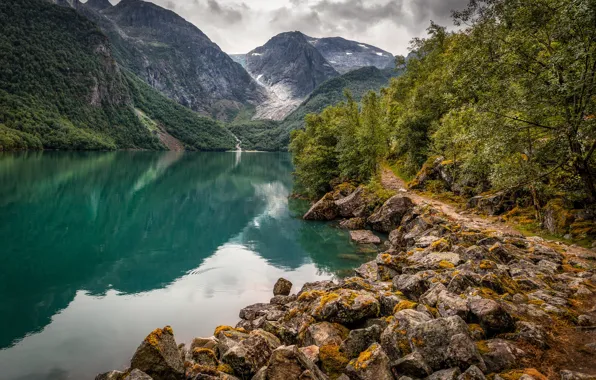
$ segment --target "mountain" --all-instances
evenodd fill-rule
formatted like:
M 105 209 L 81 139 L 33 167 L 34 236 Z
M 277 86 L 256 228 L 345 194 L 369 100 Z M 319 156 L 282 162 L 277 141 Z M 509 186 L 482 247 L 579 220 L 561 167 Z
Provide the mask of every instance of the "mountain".
M 266 99 L 265 91 L 255 82 L 241 65 L 235 62 L 214 43 L 199 29 L 172 11 L 160 7 L 152 3 L 139 0 L 123 0 L 115 6 L 108 6 L 108 0 L 90 0 L 82 7 L 77 7 L 78 11 L 99 25 L 108 36 L 113 44 L 115 60 L 171 99 L 193 110 L 220 120 L 230 119 L 242 108 L 260 103 Z
M 70 8 L 57 6 L 42 0 L 0 1 L 0 24 L 4 26 L 0 38 L 0 150 L 39 149 L 151 149 L 184 148 L 194 150 L 219 150 L 233 148 L 234 137 L 218 123 L 200 116 L 168 99 L 143 82 L 132 73 L 119 67 L 114 58 L 109 38 L 93 23 Z
M 340 75 L 325 59 L 318 50 L 309 43 L 305 35 L 299 32 L 289 32 L 280 34 L 272 38 L 264 45 L 255 49 L 246 55 L 246 67 L 251 76 L 268 90 L 269 99 L 263 104 L 257 106 L 255 118 L 280 120 L 294 109 L 320 84 L 326 80 Z
M 279 150 L 287 150 L 291 131 L 304 128 L 305 115 L 312 113 L 319 113 L 325 108 L 345 100 L 344 89 L 349 90 L 358 102 L 368 91 L 378 91 L 389 84 L 389 79 L 401 73 L 391 69 L 381 70 L 375 67 L 365 67 L 328 80 L 315 89 L 301 105 L 282 121 L 262 120 L 250 120 L 249 116 L 243 119 L 241 115 L 227 127 L 242 141 L 241 145 L 243 149 L 272 151 Z
M 356 69 L 369 66 L 373 66 L 380 69 L 395 68 L 395 57 L 390 53 L 374 46 L 344 39 L 340 37 L 322 38 L 317 38 L 307 37 L 308 42 L 312 44 L 334 68 L 334 69 L 343 74 Z

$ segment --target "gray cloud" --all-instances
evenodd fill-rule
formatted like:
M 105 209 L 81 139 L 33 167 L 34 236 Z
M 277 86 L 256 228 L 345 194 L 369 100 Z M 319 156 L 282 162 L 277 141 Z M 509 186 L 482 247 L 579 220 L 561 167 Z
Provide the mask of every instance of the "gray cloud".
M 451 26 L 451 10 L 464 8 L 469 0 L 244 0 L 169 0 L 148 0 L 157 4 L 172 9 L 197 26 L 226 51 L 230 53 L 247 52 L 265 43 L 268 39 L 281 32 L 297 30 L 314 37 L 339 36 L 371 44 L 396 54 L 406 54 L 409 42 L 412 38 L 425 36 L 426 30 L 432 20 L 442 25 Z

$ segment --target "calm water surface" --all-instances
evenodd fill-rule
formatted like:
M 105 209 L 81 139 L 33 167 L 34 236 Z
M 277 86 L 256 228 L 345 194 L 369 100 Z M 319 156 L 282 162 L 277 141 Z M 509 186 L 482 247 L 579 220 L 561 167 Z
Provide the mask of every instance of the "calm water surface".
M 292 189 L 291 162 L 288 154 L 242 153 L 161 153 L 139 152 L 81 153 L 45 153 L 0 155 L 0 340 L 0 366 L 2 380 L 32 380 L 93 379 L 97 373 L 116 368 L 124 368 L 140 342 L 153 328 L 171 324 L 178 342 L 189 342 L 194 336 L 210 336 L 217 325 L 237 323 L 239 309 L 252 303 L 269 301 L 274 281 L 281 276 L 293 281 L 295 292 L 304 282 L 333 278 L 367 259 L 349 240 L 346 233 L 330 225 L 303 221 L 298 218 L 307 204 L 287 199 Z

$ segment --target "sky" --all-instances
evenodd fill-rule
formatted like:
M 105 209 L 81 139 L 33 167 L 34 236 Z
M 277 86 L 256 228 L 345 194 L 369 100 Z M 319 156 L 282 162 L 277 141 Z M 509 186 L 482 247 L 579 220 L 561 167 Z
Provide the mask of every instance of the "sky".
M 407 55 L 410 40 L 415 37 L 424 37 L 431 20 L 441 25 L 452 26 L 451 10 L 464 8 L 469 0 L 243 0 L 148 0 L 174 11 L 195 25 L 205 33 L 227 53 L 246 53 L 265 43 L 273 36 L 286 31 L 300 31 L 312 37 L 330 37 L 337 36 L 370 44 L 395 54 Z

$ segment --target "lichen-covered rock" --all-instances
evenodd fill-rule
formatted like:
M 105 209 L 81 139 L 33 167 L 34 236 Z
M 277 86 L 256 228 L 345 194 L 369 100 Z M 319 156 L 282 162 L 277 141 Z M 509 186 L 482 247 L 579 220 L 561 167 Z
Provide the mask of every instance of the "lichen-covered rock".
M 344 342 L 340 342 L 340 350 L 350 359 L 356 357 L 367 348 L 375 342 L 379 342 L 382 331 L 381 327 L 377 325 L 373 325 L 366 328 L 351 330 Z
M 335 201 L 338 211 L 339 215 L 345 218 L 361 217 L 366 215 L 368 200 L 367 202 L 365 191 L 363 187 L 359 187 L 349 195 L 336 201 Z
M 316 320 L 333 322 L 348 325 L 370 318 L 378 316 L 380 312 L 380 306 L 378 301 L 372 294 L 365 291 L 361 291 L 345 289 L 340 289 L 336 291 L 323 294 L 317 301 L 313 303 L 313 309 L 311 314 Z
M 448 291 L 444 291 L 439 293 L 436 306 L 439 312 L 442 317 L 447 317 L 457 315 L 463 319 L 467 319 L 469 313 L 469 309 L 468 305 L 466 301 L 460 297 Z
M 210 349 L 206 348 L 195 348 L 190 354 L 194 362 L 202 366 L 214 368 L 217 368 L 218 364 L 218 360 L 216 355 L 214 351 Z
M 278 295 L 271 298 L 270 303 L 273 304 L 282 306 L 290 303 L 296 301 L 297 297 L 296 295 L 290 295 L 286 296 L 280 295 Z
M 452 336 L 447 351 L 447 362 L 449 366 L 462 368 L 466 368 L 473 365 L 478 366 L 481 370 L 486 370 L 486 366 L 479 352 L 478 351 L 474 342 L 467 334 L 457 334 Z
M 297 342 L 298 335 L 304 331 L 309 326 L 316 321 L 308 314 L 303 312 L 297 308 L 293 308 L 287 312 L 285 316 L 279 321 L 265 321 L 262 329 L 273 334 L 279 338 L 283 344 L 292 345 Z
M 205 348 L 213 350 L 216 354 L 217 355 L 219 355 L 218 346 L 218 342 L 217 338 L 213 337 L 203 338 L 197 337 L 196 339 L 195 337 L 191 343 L 190 350 L 190 352 L 197 348 Z
M 259 317 L 267 315 L 268 312 L 272 310 L 281 310 L 281 308 L 277 305 L 266 303 L 258 303 L 246 307 L 242 309 L 239 313 L 239 318 L 246 320 L 252 321 Z
M 292 284 L 291 282 L 283 278 L 279 278 L 275 284 L 273 290 L 274 297 L 275 296 L 287 296 L 291 293 Z
M 331 193 L 328 193 L 321 199 L 312 206 L 309 210 L 303 217 L 304 220 L 311 220 L 328 221 L 335 220 L 339 215 L 339 211 Z
M 280 346 L 271 355 L 266 371 L 266 380 L 272 380 L 308 379 L 317 380 L 328 380 L 327 376 L 295 346 Z
M 449 350 L 452 345 L 452 338 L 457 335 L 461 334 L 469 338 L 468 328 L 465 322 L 458 316 L 453 316 L 445 318 L 440 318 L 417 324 L 411 328 L 410 337 L 411 345 L 414 352 L 420 352 L 426 361 L 435 371 L 446 367 L 450 360 L 449 355 L 456 351 L 463 351 L 463 348 L 453 348 Z M 454 344 L 461 344 L 462 340 L 457 340 Z M 474 353 L 475 347 L 469 350 Z
M 349 333 L 348 329 L 341 325 L 328 322 L 321 322 L 310 325 L 304 332 L 299 340 L 301 346 L 308 346 L 313 345 L 320 346 L 332 344 L 339 346 Z
M 496 301 L 488 299 L 471 299 L 468 303 L 471 312 L 477 319 L 488 336 L 492 336 L 497 334 L 511 331 L 514 327 L 514 323 L 513 319 L 505 309 Z
M 501 339 L 493 339 L 478 343 L 482 348 L 480 351 L 487 368 L 488 373 L 498 373 L 515 367 L 519 360 L 525 356 L 525 352 L 520 349 L 511 342 Z
M 167 326 L 162 329 L 157 329 L 149 334 L 137 349 L 131 361 L 131 368 L 140 370 L 150 376 L 155 380 L 169 380 L 184 379 L 185 374 L 184 367 L 172 330 L 170 326 Z
M 431 284 L 423 273 L 417 273 L 415 274 L 403 274 L 398 276 L 393 279 L 393 288 L 402 292 L 408 298 L 416 300 L 430 288 Z
M 381 232 L 388 233 L 399 226 L 404 215 L 410 211 L 414 206 L 414 204 L 410 198 L 404 196 L 396 195 L 385 202 L 380 209 L 370 216 L 367 221 L 374 230 Z
M 217 347 L 220 354 L 221 355 L 225 354 L 230 348 L 235 346 L 241 342 L 249 337 L 249 335 L 247 331 L 240 329 L 233 328 L 229 326 L 220 326 L 216 328 L 214 334 L 217 339 Z
M 394 363 L 393 362 L 392 368 L 394 375 L 399 378 L 401 376 L 406 376 L 414 378 L 424 378 L 428 376 L 432 373 L 432 370 L 424 360 L 422 356 L 419 352 L 415 352 L 405 356 Z
M 481 370 L 476 366 L 472 365 L 465 371 L 460 375 L 458 376 L 457 380 L 485 380 L 486 378 Z
M 411 333 L 411 329 L 418 324 L 430 321 L 432 319 L 428 314 L 419 312 L 411 309 L 407 309 L 399 311 L 395 314 L 393 319 L 381 334 L 381 344 L 386 353 L 393 362 L 412 352 L 408 338 Z
M 266 365 L 273 351 L 281 345 L 279 339 L 272 334 L 262 330 L 255 330 L 250 333 L 249 337 L 230 349 L 222 355 L 221 361 L 231 366 L 235 373 L 243 377 L 254 375 L 260 368 Z
M 529 343 L 541 348 L 545 349 L 549 347 L 548 336 L 546 332 L 543 327 L 534 323 L 525 321 L 518 321 L 516 324 L 516 336 L 520 339 L 524 340 Z
M 380 345 L 375 343 L 369 347 L 366 351 L 362 352 L 359 357 L 350 361 L 346 368 L 346 372 L 349 378 L 353 380 L 366 380 L 370 379 L 381 380 L 393 380 L 393 377 L 390 364 L 390 360 Z

